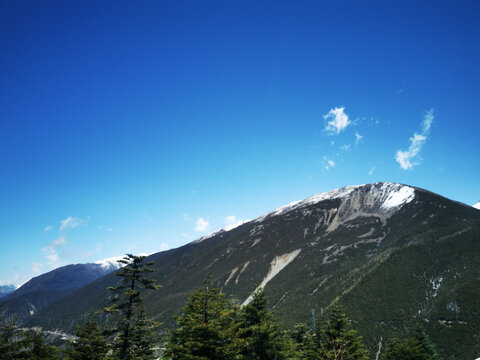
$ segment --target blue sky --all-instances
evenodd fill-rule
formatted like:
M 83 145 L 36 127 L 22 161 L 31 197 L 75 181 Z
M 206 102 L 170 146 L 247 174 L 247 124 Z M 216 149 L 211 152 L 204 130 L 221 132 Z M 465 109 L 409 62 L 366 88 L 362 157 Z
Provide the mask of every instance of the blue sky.
M 260 215 L 286 203 L 346 185 L 390 181 L 418 186 L 470 205 L 480 200 L 479 123 L 475 108 L 480 104 L 480 5 L 478 1 L 146 1 L 25 1 L 3 0 L 0 4 L 0 282 L 18 284 L 63 264 L 88 262 L 129 252 L 150 253 L 184 244 L 217 229 Z

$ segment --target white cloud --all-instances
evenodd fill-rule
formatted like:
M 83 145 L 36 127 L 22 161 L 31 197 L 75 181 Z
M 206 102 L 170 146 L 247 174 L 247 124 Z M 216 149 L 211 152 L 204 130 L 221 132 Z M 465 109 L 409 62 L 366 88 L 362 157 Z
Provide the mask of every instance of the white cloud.
M 328 132 L 332 134 L 338 134 L 346 128 L 350 123 L 348 115 L 344 112 L 345 108 L 343 107 L 340 108 L 336 107 L 335 109 L 331 109 L 328 114 L 324 115 L 323 118 L 328 121 L 327 125 L 325 129 Z
M 202 232 L 203 232 L 207 231 L 210 227 L 210 225 L 209 221 L 205 220 L 205 219 L 201 217 L 196 221 L 195 231 Z
M 53 230 L 53 226 L 48 226 L 44 228 L 44 232 L 47 232 Z
M 331 168 L 335 167 L 335 162 L 327 157 L 328 156 L 324 156 L 322 162 L 324 166 L 323 165 L 324 170 L 329 170 Z
M 55 268 L 59 266 L 60 262 L 59 256 L 58 255 L 54 247 L 52 246 L 45 246 L 42 250 L 42 252 L 47 260 L 48 260 L 49 265 L 50 265 Z
M 434 120 L 433 109 L 431 109 L 425 113 L 423 122 L 422 123 L 422 133 L 420 134 L 415 133 L 410 139 L 410 145 L 407 151 L 398 150 L 396 154 L 395 159 L 400 165 L 403 170 L 413 169 L 412 168 L 420 163 L 421 159 L 419 154 L 423 145 L 426 141 L 433 121 Z
M 224 220 L 225 224 L 224 230 L 227 231 L 231 230 L 249 221 L 250 220 L 242 220 L 235 217 L 237 216 L 232 215 L 231 216 L 227 216 Z
M 165 251 L 171 248 L 170 247 L 167 243 L 162 243 L 160 246 L 159 251 Z
M 63 237 L 61 237 L 57 239 L 53 241 L 52 240 L 51 246 L 52 246 L 56 247 L 54 246 L 65 245 L 67 243 L 67 239 Z
M 369 172 L 368 175 L 372 175 L 375 170 L 375 167 L 372 167 Z
M 97 229 L 101 230 L 105 229 L 105 230 L 110 232 L 114 230 L 113 229 L 108 227 L 107 229 L 106 225 L 101 225 L 97 227 L 99 228 Z
M 57 238 L 59 239 L 54 240 L 48 245 L 42 248 L 42 252 L 47 260 L 48 260 L 48 264 L 55 268 L 56 268 L 62 263 L 58 254 L 56 248 L 67 244 L 68 240 L 63 237 Z
M 72 229 L 79 226 L 80 225 L 86 221 L 80 218 L 70 216 L 65 219 L 61 221 L 60 231 L 63 231 L 70 228 Z
M 38 275 L 41 273 L 41 269 L 43 265 L 43 264 L 35 262 L 33 262 L 32 265 L 32 269 L 35 274 Z
M 362 140 L 364 136 L 360 135 L 357 131 L 357 133 L 355 133 L 355 139 L 356 137 L 355 144 L 356 145 L 358 145 Z

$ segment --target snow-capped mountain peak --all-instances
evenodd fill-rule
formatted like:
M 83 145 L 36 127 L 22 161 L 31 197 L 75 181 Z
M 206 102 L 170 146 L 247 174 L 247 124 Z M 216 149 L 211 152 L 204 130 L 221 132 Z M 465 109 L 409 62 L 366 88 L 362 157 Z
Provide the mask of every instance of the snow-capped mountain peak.
M 471 206 L 473 207 L 480 210 L 480 201 L 475 204 Z
M 381 182 L 368 185 L 365 184 L 361 185 L 347 186 L 311 196 L 304 200 L 296 201 L 276 209 L 256 219 L 256 223 L 262 221 L 267 217 L 279 215 L 295 209 L 314 204 L 327 200 L 340 199 L 344 200 L 350 197 L 354 198 L 356 192 L 362 192 L 362 189 L 367 189 L 369 206 L 374 204 L 372 203 L 377 203 L 383 211 L 390 212 L 413 200 L 415 191 L 412 187 L 400 184 L 388 182 Z

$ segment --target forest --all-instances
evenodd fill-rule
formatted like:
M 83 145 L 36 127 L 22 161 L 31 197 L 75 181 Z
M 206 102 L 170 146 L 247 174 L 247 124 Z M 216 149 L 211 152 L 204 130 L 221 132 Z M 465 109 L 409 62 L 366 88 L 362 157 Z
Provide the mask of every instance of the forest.
M 160 287 L 154 280 L 148 278 L 148 274 L 155 271 L 153 262 L 145 262 L 145 257 L 128 254 L 120 261 L 123 265 L 115 274 L 120 278 L 117 286 L 107 288 L 111 291 L 110 304 L 102 310 L 89 314 L 84 323 L 78 327 L 72 339 L 59 345 L 47 344 L 41 329 L 22 329 L 14 318 L 2 313 L 0 319 L 0 359 L 51 360 L 61 359 L 72 360 L 147 360 L 151 359 L 174 360 L 291 360 L 299 359 L 314 360 L 399 360 L 439 360 L 439 356 L 424 330 L 420 326 L 408 337 L 387 339 L 385 344 L 380 343 L 376 352 L 369 352 L 346 314 L 347 310 L 336 300 L 329 306 L 327 319 L 321 322 L 313 315 L 311 324 L 298 324 L 292 328 L 285 330 L 267 305 L 268 299 L 262 288 L 258 287 L 254 290 L 250 302 L 242 307 L 212 284 L 210 277 L 206 278 L 202 287 L 196 288 L 191 294 L 181 313 L 175 317 L 176 327 L 161 332 L 162 325 L 148 316 L 142 298 L 143 291 L 154 291 Z M 100 322 L 100 317 L 108 320 Z

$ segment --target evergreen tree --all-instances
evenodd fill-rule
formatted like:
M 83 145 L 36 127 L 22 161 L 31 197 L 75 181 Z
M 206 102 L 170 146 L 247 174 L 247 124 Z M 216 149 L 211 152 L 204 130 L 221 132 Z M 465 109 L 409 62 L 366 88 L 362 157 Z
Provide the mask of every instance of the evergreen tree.
M 432 343 L 431 342 L 423 329 L 417 328 L 416 332 L 414 337 L 411 337 L 401 340 L 394 338 L 388 345 L 382 360 L 395 360 L 399 359 L 406 360 L 438 360 L 439 358 Z
M 172 360 L 230 360 L 236 358 L 236 342 L 234 336 L 234 325 L 235 311 L 231 304 L 225 299 L 224 295 L 220 293 L 219 289 L 213 287 L 209 277 L 204 282 L 204 288 L 196 288 L 194 292 L 190 295 L 189 300 L 185 306 L 181 315 L 176 317 L 178 328 L 171 331 L 167 339 L 165 355 Z
M 114 339 L 112 352 L 114 357 L 121 360 L 129 360 L 140 359 L 145 360 L 153 358 L 153 354 L 154 338 L 151 333 L 152 329 L 158 325 L 146 317 L 140 290 L 146 289 L 153 290 L 158 289 L 159 285 L 155 285 L 155 280 L 146 278 L 145 274 L 157 271 L 149 267 L 155 262 L 144 263 L 145 256 L 136 256 L 128 254 L 119 262 L 125 265 L 114 274 L 122 278 L 119 285 L 107 288 L 118 294 L 113 299 L 113 305 L 105 309 L 108 312 L 118 316 L 117 326 L 113 331 L 116 335 Z
M 319 359 L 338 360 L 368 360 L 368 353 L 364 345 L 363 345 L 361 336 L 358 336 L 356 330 L 352 329 L 348 319 L 344 312 L 344 308 L 336 303 L 331 306 L 329 317 L 318 334 L 319 352 Z
M 241 309 L 240 314 L 240 320 L 238 328 L 238 336 L 241 341 L 241 350 L 240 348 L 241 359 L 250 360 L 283 360 L 286 356 L 286 345 L 287 339 L 278 328 L 274 317 L 267 307 L 267 298 L 263 289 L 259 288 L 252 294 L 252 301 Z
M 75 334 L 76 338 L 70 345 L 65 354 L 66 355 L 65 360 L 97 360 L 104 359 L 108 349 L 106 341 L 96 322 L 88 318 L 83 326 L 78 326 Z
M 297 324 L 291 334 L 291 339 L 293 343 L 292 349 L 290 357 L 297 359 L 308 360 L 318 360 L 318 352 L 319 346 L 314 342 L 318 339 L 308 326 L 305 324 Z
M 0 315 L 0 360 L 5 360 L 18 359 L 24 351 L 28 344 L 28 340 L 25 333 L 18 328 L 18 323 L 13 319 L 9 318 L 2 312 Z
M 33 360 L 55 360 L 59 358 L 58 349 L 54 346 L 49 345 L 45 344 L 45 340 L 41 333 L 37 331 L 29 331 L 27 334 L 27 339 L 29 343 L 29 348 L 25 352 L 25 354 L 18 357 L 18 359 Z

